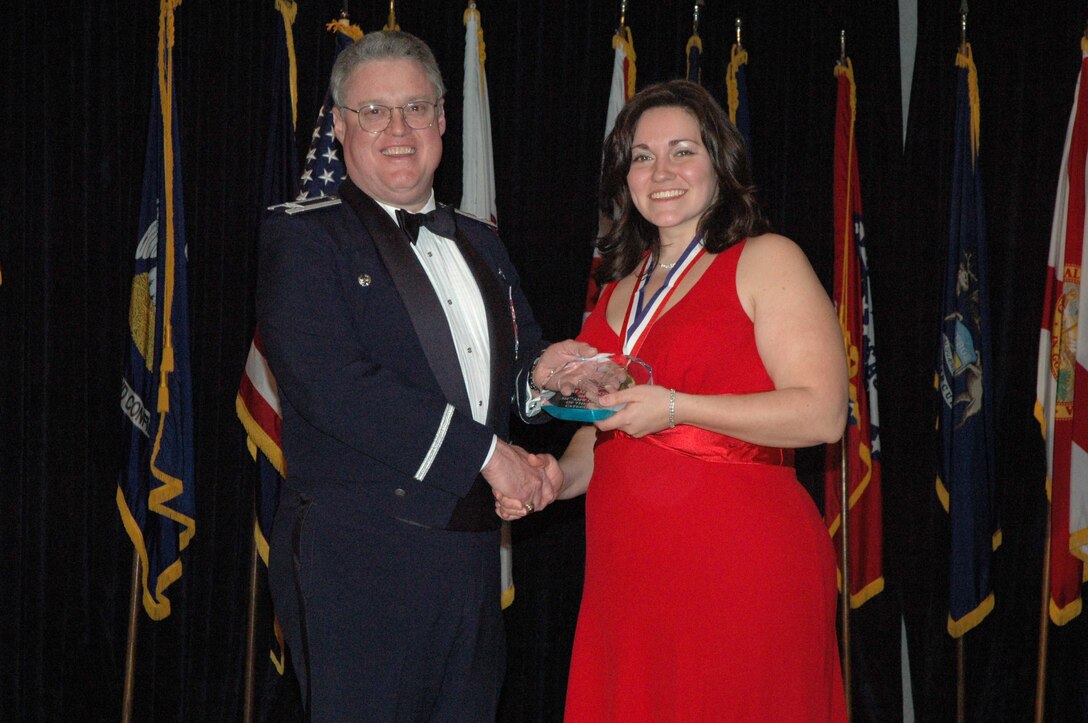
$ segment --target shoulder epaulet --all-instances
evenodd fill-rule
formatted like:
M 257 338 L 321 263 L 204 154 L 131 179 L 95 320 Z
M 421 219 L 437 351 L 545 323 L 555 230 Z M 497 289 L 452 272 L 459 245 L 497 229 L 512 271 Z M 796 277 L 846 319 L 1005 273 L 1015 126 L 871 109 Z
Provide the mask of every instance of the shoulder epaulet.
M 482 218 L 456 207 L 454 210 L 457 214 L 481 223 L 487 226 L 497 233 L 498 229 L 497 224 L 490 220 Z
M 318 196 L 318 197 L 306 199 L 299 199 L 268 207 L 268 210 L 273 211 L 281 210 L 288 215 L 293 215 L 327 207 L 338 205 L 342 203 L 341 199 L 336 196 Z

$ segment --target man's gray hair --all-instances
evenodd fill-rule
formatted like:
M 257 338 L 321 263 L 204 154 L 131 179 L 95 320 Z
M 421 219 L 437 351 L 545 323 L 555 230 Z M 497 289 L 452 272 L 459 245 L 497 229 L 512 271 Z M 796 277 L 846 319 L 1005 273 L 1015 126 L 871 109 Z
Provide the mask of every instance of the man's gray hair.
M 444 96 L 446 90 L 438 64 L 429 46 L 414 35 L 400 31 L 381 31 L 368 34 L 340 52 L 331 72 L 330 86 L 334 102 L 337 106 L 342 106 L 345 101 L 344 95 L 346 84 L 355 70 L 369 61 L 392 59 L 403 59 L 418 62 L 434 89 L 436 101 Z

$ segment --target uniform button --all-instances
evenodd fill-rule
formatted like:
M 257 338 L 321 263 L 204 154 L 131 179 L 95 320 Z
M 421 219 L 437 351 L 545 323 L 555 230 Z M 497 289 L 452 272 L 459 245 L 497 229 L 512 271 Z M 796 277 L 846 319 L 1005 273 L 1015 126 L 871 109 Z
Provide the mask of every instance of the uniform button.
M 453 303 L 452 299 L 447 299 L 447 303 L 448 305 L 452 305 Z
M 370 274 L 362 274 L 358 276 L 358 282 L 360 286 L 365 287 L 370 287 L 372 280 Z
M 394 490 L 394 494 L 399 497 L 404 497 L 407 495 L 406 494 L 405 490 L 401 488 L 398 488 Z

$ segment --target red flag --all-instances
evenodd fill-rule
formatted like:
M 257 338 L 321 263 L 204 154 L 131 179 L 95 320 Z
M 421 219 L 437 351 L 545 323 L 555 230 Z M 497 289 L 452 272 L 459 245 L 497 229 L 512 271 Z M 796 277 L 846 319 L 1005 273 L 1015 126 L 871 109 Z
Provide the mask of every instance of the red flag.
M 1082 585 L 1088 575 L 1088 456 L 1088 345 L 1078 338 L 1078 320 L 1088 319 L 1088 296 L 1081 287 L 1082 270 L 1088 262 L 1088 247 L 1084 243 L 1086 218 L 1085 207 L 1086 162 L 1088 158 L 1088 98 L 1081 92 L 1088 67 L 1088 39 L 1082 39 L 1082 64 L 1065 143 L 1052 229 L 1039 349 L 1036 412 L 1046 444 L 1048 489 L 1051 501 L 1050 576 L 1050 618 L 1059 626 L 1079 615 L 1082 605 Z
M 825 473 L 825 521 L 839 551 L 840 567 L 842 545 L 841 522 L 841 454 L 845 443 L 848 499 L 847 551 L 851 607 L 857 607 L 883 590 L 882 561 L 882 507 L 874 342 L 871 296 L 864 242 L 864 232 L 855 138 L 856 94 L 851 60 L 845 57 L 835 68 L 838 86 L 834 159 L 834 232 L 835 248 L 834 297 L 847 355 L 849 378 L 849 415 L 843 443 L 828 446 Z

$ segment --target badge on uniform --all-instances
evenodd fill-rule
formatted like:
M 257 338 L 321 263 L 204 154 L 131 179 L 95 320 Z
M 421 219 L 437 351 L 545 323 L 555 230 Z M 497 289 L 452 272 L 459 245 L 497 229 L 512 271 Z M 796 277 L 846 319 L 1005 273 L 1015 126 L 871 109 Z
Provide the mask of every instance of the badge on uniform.
M 279 204 L 268 207 L 268 210 L 272 211 L 282 209 L 289 215 L 293 215 L 317 209 L 338 205 L 342 202 L 340 198 L 336 196 L 320 196 L 310 199 L 300 199 Z

